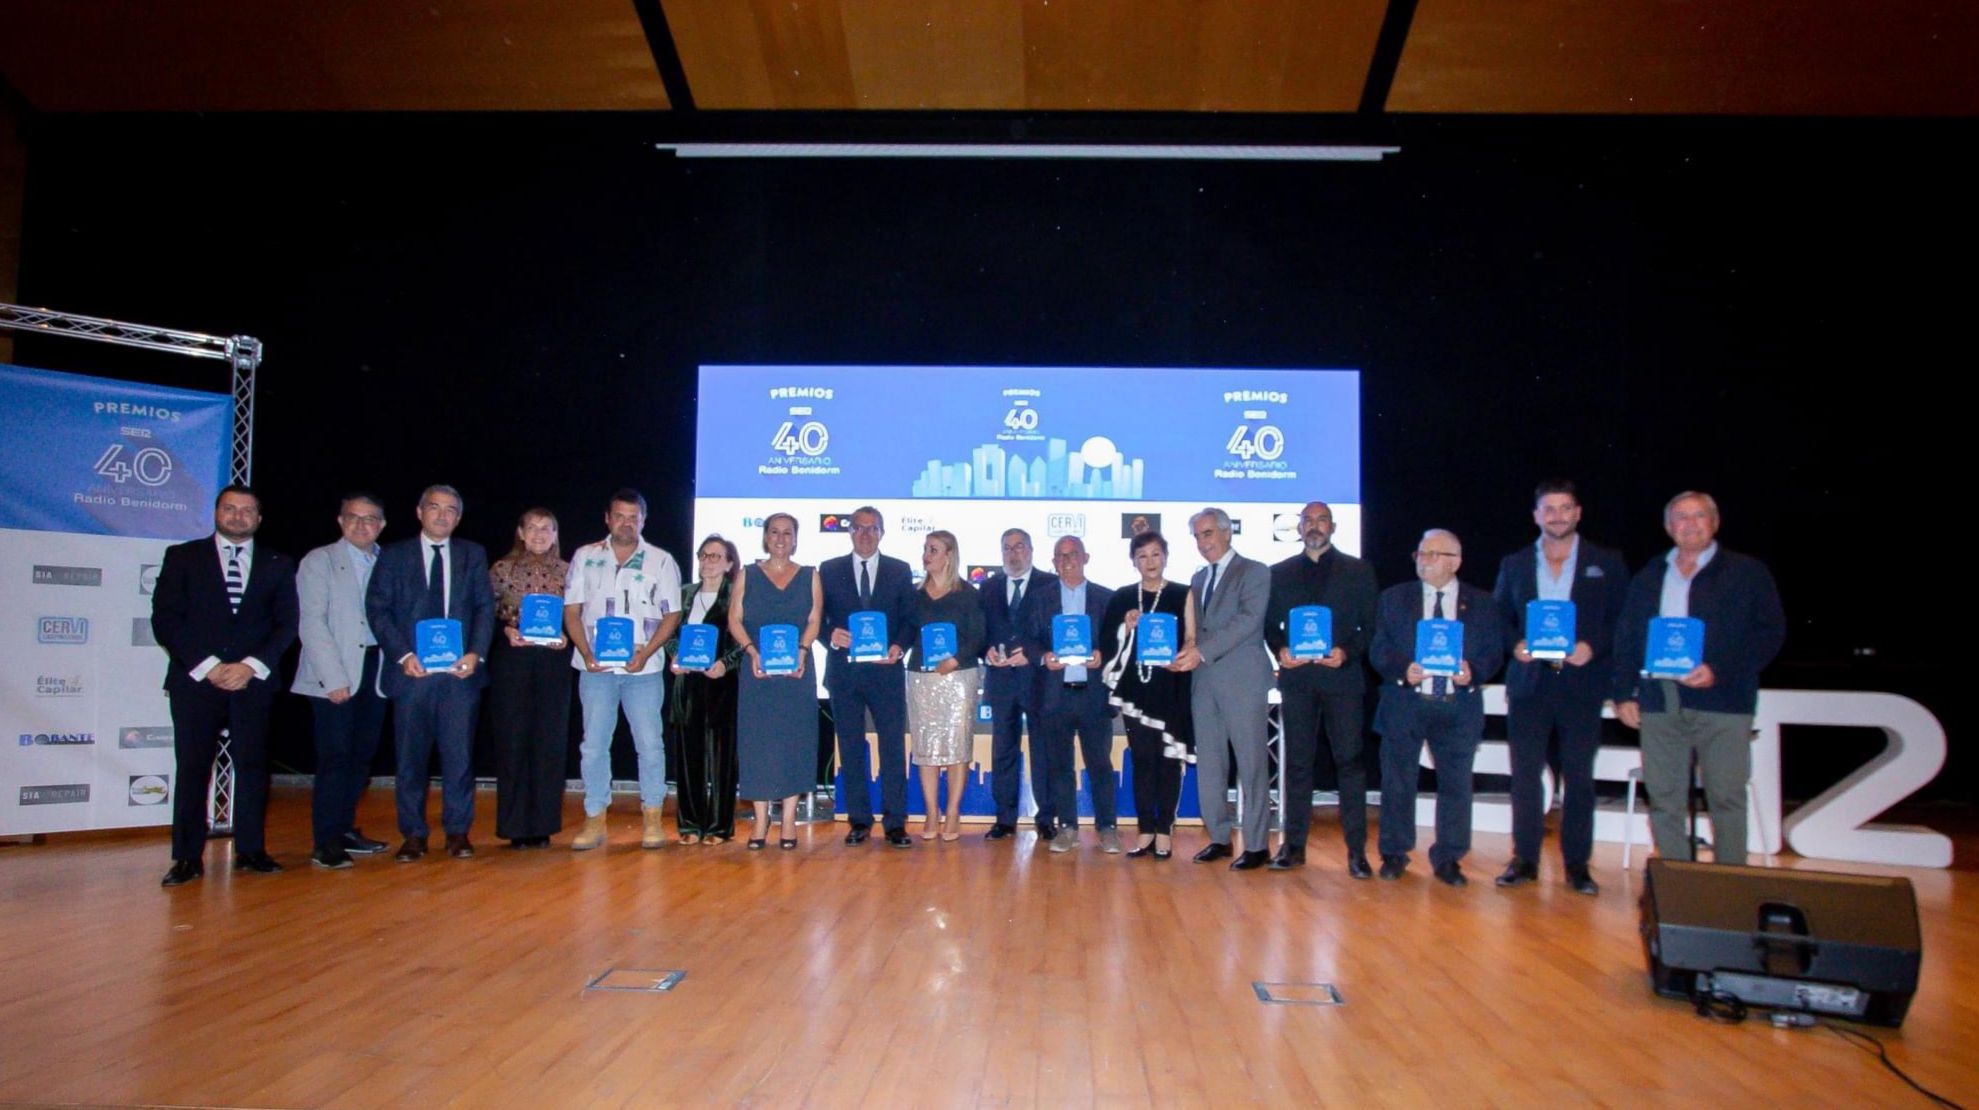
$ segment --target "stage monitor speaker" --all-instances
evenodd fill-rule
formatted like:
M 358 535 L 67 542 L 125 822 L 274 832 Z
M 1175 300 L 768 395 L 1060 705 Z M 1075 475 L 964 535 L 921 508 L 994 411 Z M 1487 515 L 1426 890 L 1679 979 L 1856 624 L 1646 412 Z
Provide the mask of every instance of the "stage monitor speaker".
M 1650 861 L 1641 904 L 1641 928 L 1653 987 L 1667 997 L 1731 996 L 1748 1005 L 1826 1014 L 1887 1026 L 1901 1025 L 1919 979 L 1921 944 L 1915 893 L 1908 879 L 1658 860 Z

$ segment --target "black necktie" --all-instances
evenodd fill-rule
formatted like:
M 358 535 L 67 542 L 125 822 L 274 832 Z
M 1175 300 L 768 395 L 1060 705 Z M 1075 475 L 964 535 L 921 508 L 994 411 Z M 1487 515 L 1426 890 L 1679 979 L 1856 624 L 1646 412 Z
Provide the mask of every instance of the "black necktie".
M 1207 612 L 1215 586 L 1217 574 L 1217 564 L 1212 563 L 1209 568 L 1208 576 L 1202 598 L 1202 611 Z
M 1020 578 L 1013 580 L 1013 589 L 1009 605 L 1009 609 L 1014 613 L 1019 608 L 1022 599 L 1025 579 Z
M 865 560 L 860 560 L 860 601 L 862 608 L 870 608 L 871 598 L 870 563 Z
M 432 553 L 428 571 L 426 592 L 421 611 L 425 619 L 442 618 L 446 615 L 445 578 L 441 544 L 431 544 Z
M 1432 693 L 1436 696 L 1446 696 L 1449 692 L 1449 681 L 1447 677 L 1441 676 L 1435 676 L 1432 682 Z M 1443 602 L 1443 591 L 1439 590 L 1435 595 L 1432 613 L 1432 618 L 1439 620 L 1445 619 L 1445 612 Z

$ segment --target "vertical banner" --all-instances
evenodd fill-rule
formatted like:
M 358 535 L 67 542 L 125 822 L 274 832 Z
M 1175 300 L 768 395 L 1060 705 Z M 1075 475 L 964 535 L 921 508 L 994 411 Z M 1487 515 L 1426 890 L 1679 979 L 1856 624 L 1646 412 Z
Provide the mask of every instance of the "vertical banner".
M 0 835 L 169 824 L 173 765 L 171 721 L 162 683 L 166 659 L 150 633 L 150 596 L 165 547 L 212 531 L 211 504 L 227 479 L 233 408 L 230 396 L 0 365 L 0 409 L 8 412 L 8 433 L 0 439 L 0 578 L 8 602 L 0 616 Z

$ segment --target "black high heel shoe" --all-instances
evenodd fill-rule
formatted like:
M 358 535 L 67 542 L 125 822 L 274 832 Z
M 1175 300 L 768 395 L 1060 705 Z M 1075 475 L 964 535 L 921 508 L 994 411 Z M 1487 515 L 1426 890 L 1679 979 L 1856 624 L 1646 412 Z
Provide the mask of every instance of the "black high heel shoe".
M 766 838 L 750 838 L 747 842 L 747 850 L 754 851 L 759 851 L 765 849 L 767 844 Z
M 1158 861 L 1168 860 L 1173 857 L 1173 852 L 1172 848 L 1165 850 L 1157 848 L 1153 849 L 1153 858 Z
M 779 848 L 786 851 L 795 850 L 798 846 L 798 841 L 795 839 L 779 839 Z
M 1151 856 L 1154 851 L 1154 842 L 1151 838 L 1148 843 L 1124 852 L 1125 857 L 1138 859 Z

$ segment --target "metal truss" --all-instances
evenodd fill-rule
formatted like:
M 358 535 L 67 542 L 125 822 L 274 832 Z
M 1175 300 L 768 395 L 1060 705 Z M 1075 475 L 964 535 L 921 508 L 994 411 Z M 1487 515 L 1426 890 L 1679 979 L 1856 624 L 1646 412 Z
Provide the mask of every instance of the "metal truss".
M 247 336 L 223 337 L 10 304 L 0 302 L 0 329 L 30 334 L 58 335 L 174 354 L 226 361 L 232 371 L 231 392 L 234 405 L 229 480 L 246 485 L 251 480 L 256 372 L 263 358 L 261 340 Z M 209 823 L 214 834 L 232 833 L 235 778 L 228 734 L 223 730 L 208 799 Z

